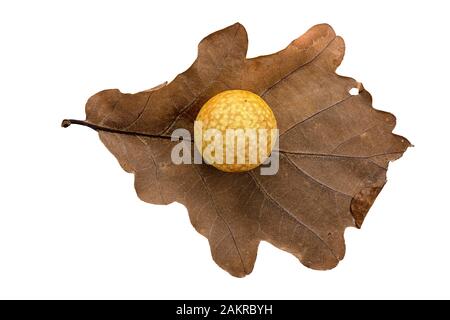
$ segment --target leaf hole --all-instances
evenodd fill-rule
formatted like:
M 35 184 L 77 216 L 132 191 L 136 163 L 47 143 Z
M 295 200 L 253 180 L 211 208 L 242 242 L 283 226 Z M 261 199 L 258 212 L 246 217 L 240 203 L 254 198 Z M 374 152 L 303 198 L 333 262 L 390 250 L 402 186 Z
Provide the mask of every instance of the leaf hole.
M 349 94 L 354 96 L 359 94 L 359 89 L 355 87 L 353 88 L 352 88 L 349 90 Z

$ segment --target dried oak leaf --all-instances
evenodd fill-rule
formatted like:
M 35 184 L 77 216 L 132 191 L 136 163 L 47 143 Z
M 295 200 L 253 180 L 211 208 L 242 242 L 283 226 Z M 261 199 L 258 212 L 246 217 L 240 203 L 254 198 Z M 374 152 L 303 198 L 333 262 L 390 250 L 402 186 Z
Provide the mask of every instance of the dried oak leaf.
M 335 74 L 344 54 L 344 41 L 326 24 L 316 25 L 276 54 L 247 59 L 247 35 L 243 25 L 235 24 L 203 38 L 198 47 L 198 56 L 192 66 L 169 83 L 153 89 L 133 94 L 125 94 L 117 90 L 103 90 L 90 98 L 86 106 L 87 121 L 77 121 L 97 130 L 102 141 L 118 160 L 123 169 L 135 175 L 135 188 L 140 199 L 153 204 L 168 204 L 175 201 L 186 205 L 192 223 L 196 230 L 208 239 L 214 262 L 234 276 L 242 277 L 250 273 L 254 266 L 259 243 L 262 239 L 296 256 L 305 266 L 316 269 L 331 269 L 344 257 L 345 245 L 343 234 L 346 227 L 360 227 L 369 209 L 385 183 L 388 163 L 400 157 L 410 144 L 405 138 L 392 133 L 395 123 L 394 115 L 373 109 L 370 94 L 356 80 Z M 280 164 L 278 174 L 271 176 L 259 175 L 259 169 L 242 173 L 224 173 L 208 165 L 174 165 L 171 160 L 171 148 L 178 143 L 167 139 L 176 128 L 185 128 L 193 132 L 193 122 L 201 106 L 212 96 L 226 89 L 245 89 L 261 95 L 271 107 L 276 117 L 280 131 Z M 355 96 L 348 93 L 353 87 L 359 91 Z M 64 120 L 63 127 L 75 121 Z

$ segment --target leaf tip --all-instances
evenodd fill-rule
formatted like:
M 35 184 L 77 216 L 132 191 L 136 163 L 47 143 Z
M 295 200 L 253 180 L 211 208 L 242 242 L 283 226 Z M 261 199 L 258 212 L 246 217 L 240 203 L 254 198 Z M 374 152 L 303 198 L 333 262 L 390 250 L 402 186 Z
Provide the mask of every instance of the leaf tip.
M 241 29 L 245 29 L 245 28 L 240 22 L 235 22 L 233 25 L 233 27 L 240 29 L 243 28 Z

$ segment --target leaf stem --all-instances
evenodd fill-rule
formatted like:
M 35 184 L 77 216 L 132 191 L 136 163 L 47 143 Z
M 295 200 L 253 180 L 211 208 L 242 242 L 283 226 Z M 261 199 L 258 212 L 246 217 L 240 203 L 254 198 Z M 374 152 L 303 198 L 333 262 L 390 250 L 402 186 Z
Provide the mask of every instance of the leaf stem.
M 102 131 L 106 132 L 122 134 L 127 135 L 142 136 L 146 137 L 171 140 L 172 138 L 171 136 L 154 134 L 143 133 L 141 132 L 129 131 L 118 129 L 111 128 L 98 125 L 91 123 L 87 121 L 72 119 L 64 119 L 61 124 L 61 127 L 66 128 L 73 124 L 88 127 L 96 131 Z M 190 138 L 185 140 L 190 141 Z

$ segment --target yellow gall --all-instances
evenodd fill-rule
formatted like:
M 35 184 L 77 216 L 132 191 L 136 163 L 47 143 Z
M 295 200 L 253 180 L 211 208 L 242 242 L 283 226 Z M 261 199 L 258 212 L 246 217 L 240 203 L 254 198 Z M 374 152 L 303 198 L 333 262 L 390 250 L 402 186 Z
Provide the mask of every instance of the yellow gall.
M 227 90 L 216 95 L 205 103 L 198 114 L 195 122 L 194 139 L 196 147 L 200 152 L 204 160 L 218 169 L 227 172 L 239 172 L 246 171 L 256 168 L 270 156 L 277 136 L 277 124 L 274 114 L 266 102 L 258 95 L 246 90 Z

